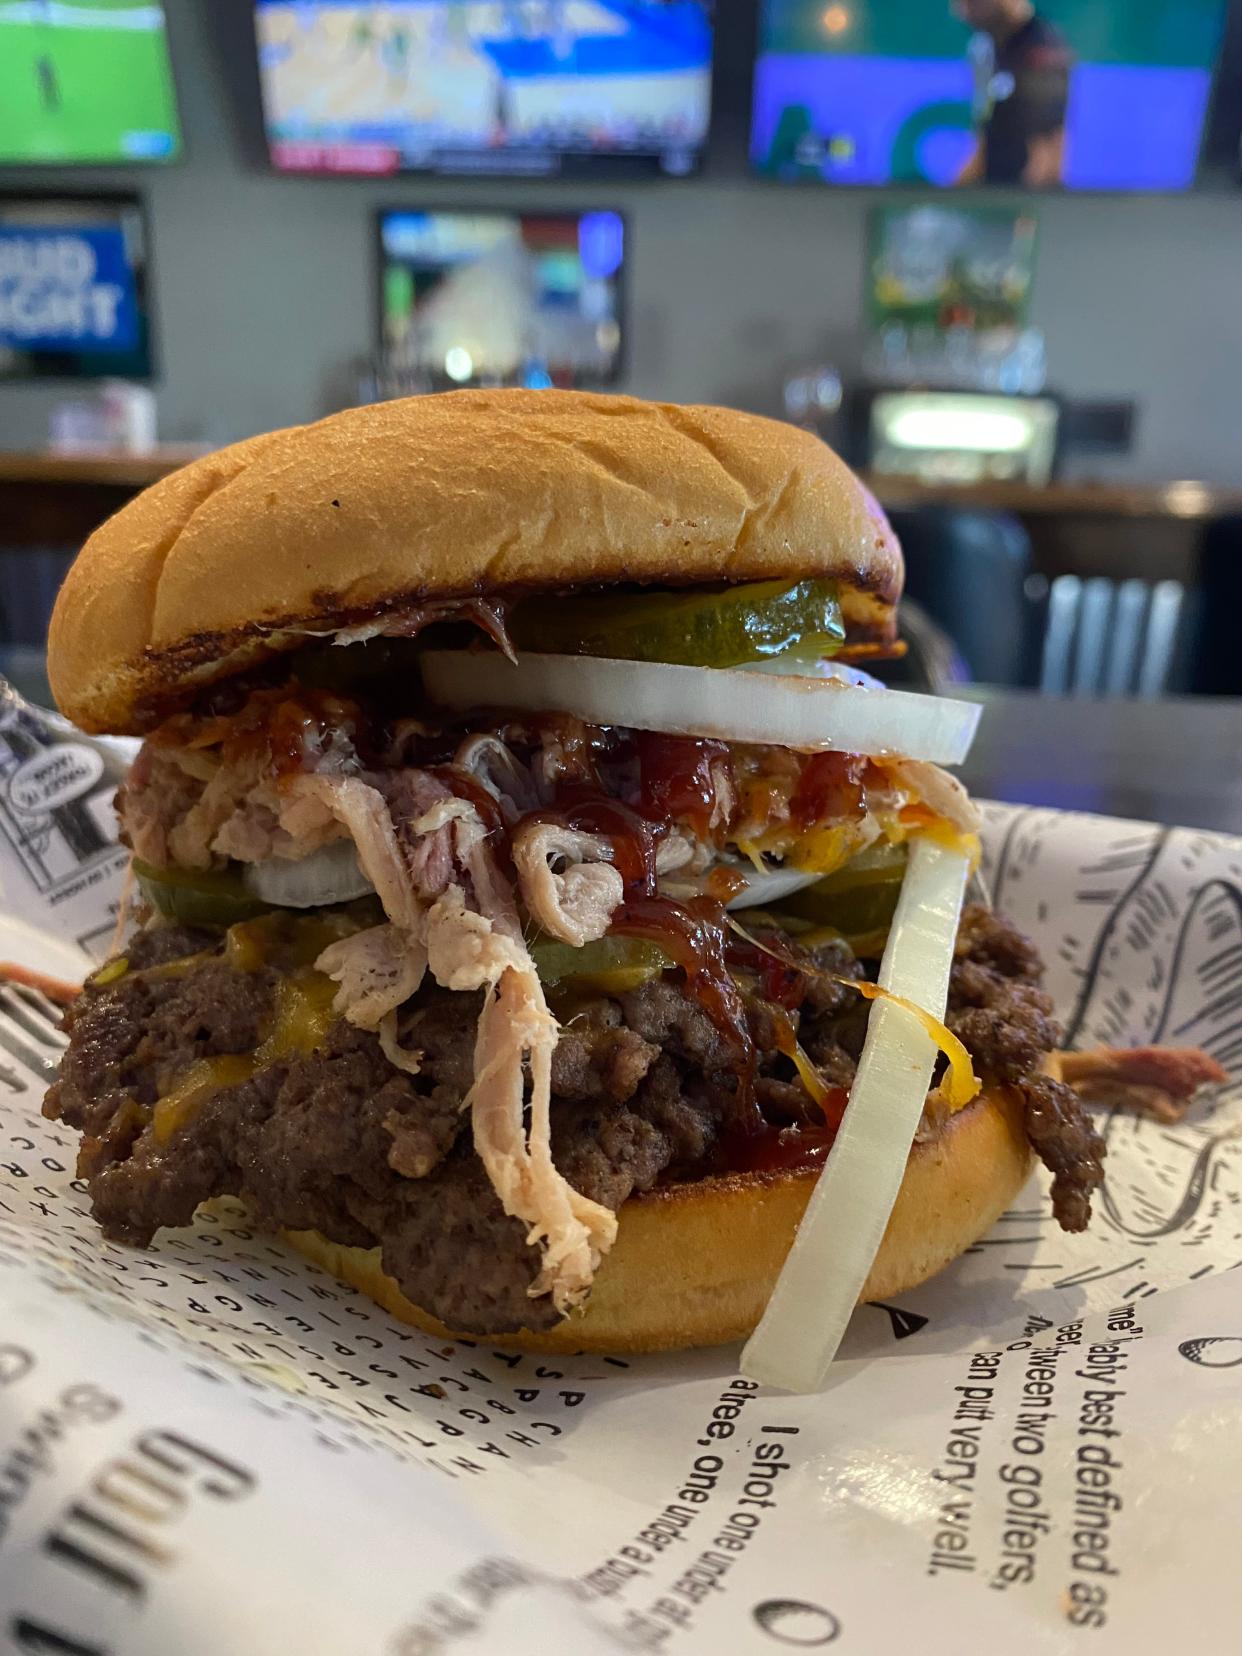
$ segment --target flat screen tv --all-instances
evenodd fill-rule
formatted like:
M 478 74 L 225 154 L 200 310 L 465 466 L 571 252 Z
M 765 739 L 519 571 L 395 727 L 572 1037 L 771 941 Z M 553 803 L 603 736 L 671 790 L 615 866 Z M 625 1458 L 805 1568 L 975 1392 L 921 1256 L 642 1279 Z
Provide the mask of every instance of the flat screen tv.
M 712 53 L 711 0 L 393 0 L 368 5 L 338 0 L 256 0 L 256 26 L 266 123 L 272 160 L 278 169 L 301 172 L 494 174 L 551 175 L 604 164 L 679 174 L 693 170 L 708 132 Z
M 51 164 L 120 164 L 169 161 L 179 155 L 181 138 L 162 4 L 141 0 L 0 0 L 0 165 Z
M 147 241 L 143 212 L 137 196 L 80 197 L 0 195 L 0 377 L 149 378 L 152 370 Z
M 401 209 L 379 214 L 382 346 L 387 359 L 423 376 L 434 386 L 517 383 L 532 386 L 592 386 L 613 382 L 619 370 L 623 338 L 622 280 L 625 250 L 625 221 L 614 211 L 428 211 Z
M 924 0 L 764 0 L 755 78 L 751 149 L 754 166 L 769 177 L 843 184 L 1171 192 L 1194 184 L 1225 18 L 1226 0 Z

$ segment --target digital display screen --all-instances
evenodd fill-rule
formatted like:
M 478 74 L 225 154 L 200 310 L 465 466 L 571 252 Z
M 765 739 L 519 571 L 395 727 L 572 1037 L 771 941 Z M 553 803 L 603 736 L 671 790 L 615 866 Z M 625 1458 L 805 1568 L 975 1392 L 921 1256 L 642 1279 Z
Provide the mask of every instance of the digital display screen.
M 1226 0 L 1039 0 L 1031 7 L 1014 0 L 764 0 L 755 83 L 751 152 L 756 169 L 777 179 L 816 179 L 835 184 L 1178 192 L 1194 184 L 1225 17 Z
M 709 124 L 712 45 L 710 0 L 390 0 L 378 5 L 340 0 L 257 0 L 256 23 L 267 130 L 273 163 L 286 171 L 390 174 L 410 170 L 450 173 L 544 175 L 607 158 L 635 162 L 676 175 L 693 170 Z
M 161 162 L 177 157 L 181 141 L 162 5 L 135 0 L 0 0 L 0 164 Z
M 0 198 L 0 376 L 23 376 L 147 378 L 151 371 L 144 220 L 137 198 Z
M 384 351 L 391 360 L 423 374 L 435 385 L 508 384 L 573 386 L 606 383 L 617 374 L 622 342 L 621 289 L 626 230 L 621 216 L 613 211 L 510 213 L 391 211 L 380 216 L 382 329 Z

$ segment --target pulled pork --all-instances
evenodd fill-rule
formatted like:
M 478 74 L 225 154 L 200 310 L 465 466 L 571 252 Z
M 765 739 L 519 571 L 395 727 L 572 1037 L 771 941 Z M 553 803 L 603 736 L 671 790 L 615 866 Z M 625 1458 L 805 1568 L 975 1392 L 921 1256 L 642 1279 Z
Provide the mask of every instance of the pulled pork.
M 260 967 L 222 935 L 143 932 L 117 982 L 89 989 L 68 1016 L 71 1044 L 46 1108 L 83 1131 L 82 1169 L 104 1229 L 134 1242 L 188 1219 L 206 1196 L 237 1193 L 271 1226 L 317 1229 L 340 1243 L 375 1245 L 409 1297 L 463 1332 L 546 1326 L 586 1297 L 626 1197 L 657 1183 L 822 1156 L 840 1118 L 866 1031 L 866 1009 L 847 981 L 864 970 L 841 942 L 806 951 L 778 930 L 776 955 L 731 933 L 722 906 L 746 884 L 737 869 L 826 873 L 873 840 L 898 841 L 933 819 L 969 835 L 979 819 L 959 785 L 934 766 L 597 728 L 563 716 L 500 720 L 488 729 L 408 718 L 382 703 L 307 689 L 293 681 L 280 688 L 236 689 L 226 711 L 179 715 L 149 738 L 117 800 L 126 839 L 146 864 L 186 869 L 304 858 L 346 840 L 378 899 L 382 924 L 330 926 L 314 947 L 314 966 L 334 984 L 330 1026 L 308 1029 L 295 997 L 307 980 L 306 922 L 273 916 Z M 963 920 L 947 1015 L 985 1082 L 1007 1086 L 1024 1102 L 1028 1136 L 1053 1172 L 1055 1212 L 1068 1229 L 1085 1224 L 1103 1150 L 1069 1090 L 1042 1071 L 1058 1037 L 1030 947 L 993 916 L 971 910 Z M 675 966 L 630 989 L 550 1010 L 525 927 L 577 950 L 613 935 L 654 941 Z
M 417 1075 L 422 1059 L 401 1037 L 396 1011 L 428 973 L 442 988 L 483 993 L 475 1031 L 474 1080 L 467 1097 L 475 1152 L 506 1215 L 521 1222 L 544 1259 L 531 1295 L 548 1294 L 560 1313 L 582 1300 L 616 1232 L 615 1214 L 574 1187 L 553 1156 L 551 1074 L 558 1032 L 523 932 L 521 914 L 554 939 L 579 948 L 614 929 L 674 931 L 695 957 L 688 981 L 715 995 L 718 1022 L 733 1027 L 735 1084 L 747 1093 L 754 1060 L 725 975 L 721 922 L 656 899 L 662 871 L 711 893 L 715 855 L 778 860 L 807 843 L 831 845 L 837 862 L 886 830 L 900 838 L 905 810 L 928 817 L 920 790 L 942 797 L 958 825 L 976 822 L 959 786 L 930 766 L 884 767 L 856 756 L 791 752 L 592 727 L 564 717 L 512 722 L 484 732 L 385 716 L 361 701 L 303 688 L 295 682 L 251 691 L 232 712 L 177 716 L 149 738 L 117 799 L 124 833 L 138 858 L 155 865 L 207 871 L 223 859 L 244 863 L 307 857 L 346 837 L 383 907 L 387 926 L 331 945 L 318 964 L 338 985 L 334 1008 L 357 1029 L 376 1032 L 383 1054 L 403 1074 Z M 666 903 L 658 915 L 634 912 L 634 898 Z M 726 893 L 747 882 L 726 869 Z
M 1230 1078 L 1222 1066 L 1201 1050 L 1157 1047 L 1118 1049 L 1103 1047 L 1087 1051 L 1056 1053 L 1053 1068 L 1059 1079 L 1071 1087 L 1081 1099 L 1102 1107 L 1127 1109 L 1169 1126 L 1181 1121 L 1200 1087 L 1223 1084 Z

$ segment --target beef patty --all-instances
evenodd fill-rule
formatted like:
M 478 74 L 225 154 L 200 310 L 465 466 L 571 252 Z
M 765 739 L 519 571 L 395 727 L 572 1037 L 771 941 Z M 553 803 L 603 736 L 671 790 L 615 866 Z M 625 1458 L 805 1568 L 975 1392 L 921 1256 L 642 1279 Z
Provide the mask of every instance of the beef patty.
M 527 1295 L 540 1263 L 520 1221 L 505 1216 L 473 1149 L 462 1105 L 471 1084 L 475 998 L 427 985 L 405 1005 L 399 1019 L 401 1045 L 424 1055 L 416 1077 L 390 1066 L 376 1038 L 335 1019 L 313 1051 L 288 1053 L 256 1067 L 247 1063 L 273 1024 L 281 961 L 241 970 L 220 934 L 165 925 L 142 931 L 127 948 L 128 970 L 110 982 L 88 986 L 64 1019 L 70 1043 L 43 1110 L 82 1132 L 79 1166 L 104 1234 L 144 1246 L 161 1227 L 188 1224 L 201 1201 L 224 1194 L 242 1197 L 261 1225 L 316 1230 L 340 1244 L 381 1247 L 384 1267 L 411 1300 L 464 1334 L 550 1327 L 558 1317 L 549 1301 Z M 818 1117 L 777 1043 L 778 1016 L 756 986 L 743 997 L 759 1057 L 754 1104 L 741 1096 L 732 1046 L 677 981 L 656 979 L 621 995 L 593 997 L 561 1009 L 563 1029 L 553 1062 L 553 1149 L 557 1165 L 575 1189 L 615 1210 L 633 1193 L 715 1172 L 744 1111 L 762 1110 L 766 1123 L 795 1132 Z M 1055 1214 L 1068 1230 L 1085 1226 L 1104 1148 L 1072 1091 L 1038 1072 L 1059 1038 L 1035 952 L 1007 923 L 976 906 L 962 917 L 946 1020 L 966 1045 L 983 1082 L 1010 1086 L 1022 1101 L 1030 1141 L 1052 1173 Z M 782 944 L 809 969 L 781 993 L 802 1044 L 828 1083 L 849 1087 L 865 1033 L 866 1004 L 837 978 L 864 974 L 841 942 L 802 952 L 786 938 Z M 172 1118 L 154 1106 L 176 1089 L 183 1103 Z

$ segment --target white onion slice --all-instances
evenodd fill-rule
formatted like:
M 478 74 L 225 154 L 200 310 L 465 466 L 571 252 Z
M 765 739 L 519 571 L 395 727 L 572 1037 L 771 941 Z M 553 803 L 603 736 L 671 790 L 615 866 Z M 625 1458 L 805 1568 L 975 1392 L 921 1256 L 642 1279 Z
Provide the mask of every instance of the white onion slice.
M 820 1389 L 875 1259 L 903 1179 L 910 1148 L 921 1117 L 937 1054 L 935 1043 L 908 1010 L 880 1000 L 872 1004 L 864 1048 L 843 1120 L 763 1317 L 743 1351 L 740 1370 L 751 1379 L 807 1394 Z M 879 975 L 880 985 L 943 1019 L 955 940 L 970 863 L 961 853 L 922 839 L 915 841 Z
M 742 670 L 780 676 L 804 677 L 822 680 L 834 680 L 861 688 L 882 689 L 886 688 L 881 680 L 850 664 L 828 659 L 812 661 L 785 652 L 747 665 Z
M 346 903 L 371 892 L 375 889 L 360 868 L 353 842 L 341 840 L 297 860 L 275 858 L 245 866 L 242 879 L 249 891 L 263 902 L 276 906 L 300 909 Z
M 835 750 L 878 757 L 908 757 L 946 765 L 960 762 L 967 754 L 982 710 L 974 704 L 887 689 L 860 688 L 829 679 L 764 675 L 745 669 L 714 669 L 574 656 L 525 654 L 514 664 L 497 652 L 429 651 L 422 657 L 425 687 L 433 700 L 455 709 L 490 707 L 571 714 L 593 723 L 782 746 L 804 751 Z
M 777 869 L 761 874 L 756 870 L 747 871 L 739 866 L 735 868 L 730 864 L 730 871 L 742 874 L 747 880 L 747 887 L 727 904 L 729 910 L 738 910 L 769 904 L 806 887 L 824 877 L 821 873 L 795 869 Z

